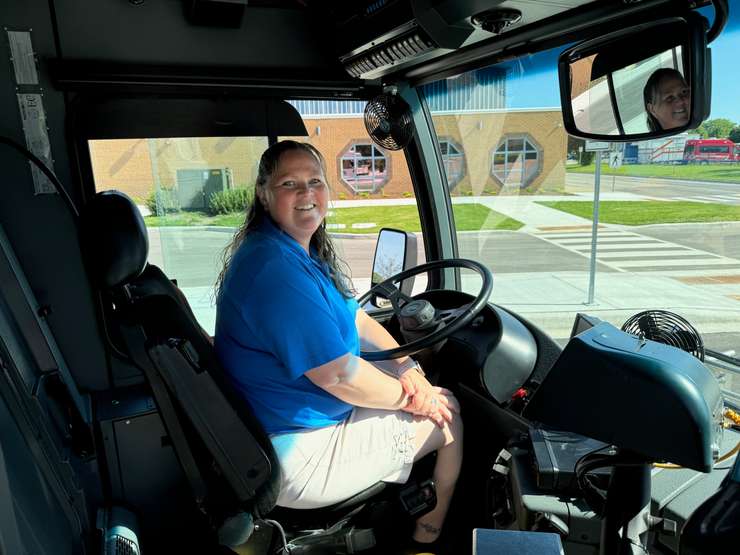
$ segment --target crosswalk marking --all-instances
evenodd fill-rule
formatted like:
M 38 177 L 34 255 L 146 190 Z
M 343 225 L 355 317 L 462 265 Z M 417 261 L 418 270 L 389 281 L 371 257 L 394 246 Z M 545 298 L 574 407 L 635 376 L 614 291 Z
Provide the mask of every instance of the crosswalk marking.
M 674 197 L 670 200 L 677 201 L 686 201 L 690 202 L 707 203 L 713 203 L 716 201 L 712 200 L 701 200 L 697 197 Z
M 628 259 L 658 257 L 671 257 L 706 256 L 705 254 L 693 252 L 691 250 L 683 249 L 663 249 L 661 250 L 653 250 L 621 252 L 609 252 L 601 253 L 597 251 L 597 258 L 603 259 L 623 258 L 627 260 Z
M 670 260 L 652 260 L 648 261 L 642 260 L 627 260 L 619 262 L 619 266 L 623 268 L 629 268 L 645 266 L 655 267 L 666 266 L 678 266 L 676 259 Z M 691 264 L 703 265 L 727 265 L 729 261 L 714 257 L 704 257 L 691 260 Z M 740 262 L 735 261 L 735 264 L 740 264 Z
M 646 236 L 630 231 L 612 228 L 599 229 L 596 254 L 598 263 L 620 272 L 659 272 L 663 275 L 671 275 L 671 272 L 682 272 L 690 275 L 692 270 L 712 273 L 731 270 L 736 272 L 740 265 L 740 261 L 705 251 Z M 591 234 L 583 231 L 564 232 L 560 231 L 556 232 L 539 231 L 531 235 L 586 258 L 590 258 L 591 248 Z
M 729 202 L 736 203 L 740 203 L 740 193 L 728 193 L 724 194 L 702 195 L 683 196 L 668 198 L 663 200 L 696 202 L 703 203 L 725 203 Z
M 648 249 L 672 249 L 693 250 L 688 247 L 684 247 L 669 243 L 654 243 L 650 244 L 642 243 L 633 243 L 629 244 L 605 244 L 607 245 L 598 244 L 596 249 L 600 252 L 607 252 L 622 251 L 639 252 Z M 589 246 L 573 249 L 575 250 L 585 252 L 590 252 L 590 243 Z

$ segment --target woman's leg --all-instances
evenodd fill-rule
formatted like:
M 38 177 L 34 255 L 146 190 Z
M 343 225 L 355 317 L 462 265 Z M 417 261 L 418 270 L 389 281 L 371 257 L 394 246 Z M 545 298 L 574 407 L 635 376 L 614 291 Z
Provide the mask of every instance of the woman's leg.
M 437 503 L 435 509 L 421 517 L 417 520 L 413 537 L 416 541 L 425 543 L 434 541 L 439 535 L 447 513 L 461 466 L 463 453 L 462 446 L 463 429 L 462 420 L 459 414 L 453 413 L 452 421 L 441 428 L 428 418 L 416 418 L 414 423 L 415 435 L 413 442 L 415 450 L 414 461 L 418 460 L 432 451 L 437 451 L 437 457 L 433 475 L 436 489 Z

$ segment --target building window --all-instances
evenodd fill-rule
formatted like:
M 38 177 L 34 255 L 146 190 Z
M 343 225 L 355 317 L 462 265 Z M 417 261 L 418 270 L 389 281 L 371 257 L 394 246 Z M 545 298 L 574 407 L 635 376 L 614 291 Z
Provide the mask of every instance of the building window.
M 363 192 L 375 193 L 380 190 L 389 179 L 388 160 L 383 151 L 371 143 L 359 142 L 352 142 L 342 153 L 340 157 L 341 179 L 354 193 Z
M 503 138 L 498 145 L 493 154 L 491 174 L 504 186 L 513 186 L 521 188 L 527 187 L 541 171 L 541 149 L 530 136 L 508 136 Z
M 465 174 L 465 158 L 461 147 L 447 138 L 443 138 L 439 140 L 441 154 L 445 169 L 449 189 L 452 190 L 459 182 Z

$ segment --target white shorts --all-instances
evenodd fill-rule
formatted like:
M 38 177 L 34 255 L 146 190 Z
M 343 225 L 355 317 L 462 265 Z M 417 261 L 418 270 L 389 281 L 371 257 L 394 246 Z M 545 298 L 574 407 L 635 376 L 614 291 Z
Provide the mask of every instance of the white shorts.
M 274 435 L 270 437 L 281 465 L 282 481 L 277 505 L 290 508 L 307 509 L 328 506 L 347 499 L 380 481 L 402 483 L 407 481 L 414 460 L 414 418 L 410 413 L 356 407 L 345 421 L 335 425 L 322 428 Z

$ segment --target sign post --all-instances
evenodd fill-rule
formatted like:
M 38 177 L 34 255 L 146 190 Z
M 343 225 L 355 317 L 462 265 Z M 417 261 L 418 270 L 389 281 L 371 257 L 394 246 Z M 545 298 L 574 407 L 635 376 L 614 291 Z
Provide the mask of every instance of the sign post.
M 586 141 L 585 146 L 586 151 L 595 151 L 595 173 L 592 222 L 592 235 L 590 259 L 589 280 L 589 285 L 587 299 L 585 304 L 589 305 L 594 303 L 595 289 L 596 262 L 598 232 L 599 204 L 600 200 L 600 188 L 601 166 L 602 152 L 609 150 L 610 146 L 609 142 Z

